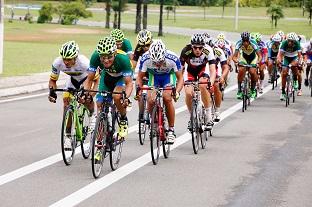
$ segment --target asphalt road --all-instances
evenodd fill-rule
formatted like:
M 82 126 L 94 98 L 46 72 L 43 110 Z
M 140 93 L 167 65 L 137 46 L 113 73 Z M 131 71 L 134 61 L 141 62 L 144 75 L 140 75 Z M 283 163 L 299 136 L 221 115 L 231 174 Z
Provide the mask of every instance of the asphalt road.
M 65 166 L 60 155 L 60 132 L 62 113 L 61 100 L 54 104 L 48 103 L 46 95 L 22 100 L 0 103 L 0 131 L 1 135 L 0 166 L 0 196 L 1 206 L 96 206 L 100 205 L 111 206 L 244 206 L 301 206 L 311 206 L 312 200 L 312 131 L 312 98 L 307 95 L 308 91 L 304 87 L 304 95 L 298 98 L 287 109 L 279 99 L 278 91 L 273 91 L 267 88 L 267 92 L 252 103 L 245 113 L 240 112 L 240 102 L 235 99 L 236 89 L 226 93 L 222 111 L 222 121 L 214 127 L 213 136 L 208 141 L 206 149 L 200 150 L 198 155 L 193 154 L 190 135 L 186 130 L 187 121 L 189 116 L 184 107 L 184 96 L 176 105 L 176 133 L 178 138 L 168 160 L 161 157 L 157 166 L 152 165 L 149 150 L 149 140 L 141 147 L 136 132 L 136 123 L 137 111 L 135 106 L 129 114 L 130 133 L 125 143 L 120 168 L 113 172 L 109 169 L 109 161 L 105 159 L 104 170 L 101 178 L 96 180 L 92 176 L 90 160 L 85 160 L 77 153 L 71 166 Z M 232 86 L 235 81 L 232 76 Z

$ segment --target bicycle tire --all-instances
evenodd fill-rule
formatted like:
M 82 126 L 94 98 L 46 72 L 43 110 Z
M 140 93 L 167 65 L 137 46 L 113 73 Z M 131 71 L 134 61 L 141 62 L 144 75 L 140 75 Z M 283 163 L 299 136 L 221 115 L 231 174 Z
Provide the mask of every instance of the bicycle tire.
M 275 66 L 273 66 L 273 70 L 271 80 L 272 86 L 272 90 L 276 89 L 275 88 L 275 82 L 277 85 L 277 70 Z
M 290 91 L 289 87 L 290 88 L 289 84 L 290 84 L 288 79 L 287 77 L 286 88 L 286 101 L 285 99 L 286 103 L 286 107 L 288 107 L 289 103 L 289 89 Z
M 103 166 L 104 160 L 106 156 L 106 147 L 105 149 L 106 139 L 105 135 L 107 128 L 104 114 L 100 113 L 97 118 L 95 127 L 94 132 L 92 138 L 91 158 L 92 172 L 94 178 L 98 178 L 100 176 Z M 95 157 L 98 152 L 100 154 L 100 158 L 99 160 L 95 159 Z
M 146 139 L 147 125 L 147 120 L 144 119 L 147 117 L 145 113 L 147 113 L 146 108 L 146 103 L 147 99 L 146 98 L 146 94 L 144 94 L 142 95 L 143 99 L 142 97 L 143 105 L 143 115 L 141 116 L 139 116 L 139 141 L 141 145 L 144 145 L 145 137 Z M 143 132 L 142 130 L 143 128 Z
M 67 106 L 64 111 L 62 123 L 61 142 L 62 155 L 64 163 L 69 166 L 72 162 L 75 154 L 76 142 L 77 144 L 76 136 L 76 132 L 74 116 L 74 110 L 72 106 Z M 68 147 L 65 148 L 65 142 L 66 138 L 70 139 L 70 148 Z M 68 123 L 68 120 L 72 120 L 71 121 L 70 133 L 67 127 Z
M 169 157 L 170 151 L 170 147 L 171 145 L 167 143 L 167 139 L 164 141 L 162 141 L 162 146 L 164 158 L 167 159 Z M 166 117 L 164 117 L 163 124 L 164 129 L 167 131 L 168 129 L 168 121 Z M 166 135 L 166 132 L 165 133 Z
M 206 144 L 208 140 L 208 135 L 209 137 L 208 133 L 211 133 L 209 132 L 213 130 L 212 128 L 210 131 L 204 130 L 202 130 L 202 132 L 200 139 L 201 141 L 201 145 L 202 149 L 205 149 L 206 148 Z M 200 125 L 201 129 L 202 129 L 202 125 L 206 122 L 205 121 L 206 116 L 204 107 L 202 105 L 201 110 L 200 117 L 201 117 L 200 121 Z
M 109 140 L 110 154 L 110 164 L 111 168 L 113 171 L 117 169 L 119 165 L 122 153 L 124 138 L 120 138 L 117 133 L 117 127 L 120 121 L 120 118 L 117 112 L 112 112 L 112 120 L 105 120 L 107 121 L 111 121 L 112 125 L 112 126 L 111 130 L 107 131 L 110 136 Z
M 192 102 L 191 113 L 191 126 L 192 144 L 193 150 L 195 154 L 197 154 L 199 149 L 199 128 L 198 117 L 197 108 L 197 104 L 193 98 Z
M 152 113 L 150 127 L 150 145 L 152 161 L 154 165 L 158 165 L 157 164 L 159 160 L 160 148 L 160 141 L 158 123 L 158 106 L 157 106 L 153 108 Z
M 81 145 L 81 150 L 83 158 L 86 159 L 90 156 L 91 152 L 91 143 L 92 131 L 90 131 L 90 114 L 88 109 L 86 108 L 83 109 L 82 120 L 82 135 L 83 137 Z

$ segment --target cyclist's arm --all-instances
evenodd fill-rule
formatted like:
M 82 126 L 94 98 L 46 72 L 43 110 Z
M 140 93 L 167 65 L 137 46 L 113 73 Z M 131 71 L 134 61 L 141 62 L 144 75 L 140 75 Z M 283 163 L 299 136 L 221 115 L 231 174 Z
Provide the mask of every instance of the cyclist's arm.
M 57 81 L 50 78 L 49 83 L 49 90 L 51 88 L 56 89 L 57 87 L 56 82 Z
M 182 72 L 183 71 L 177 71 L 175 72 L 177 80 L 176 90 L 179 94 L 182 89 L 184 84 L 184 82 Z
M 262 59 L 262 55 L 260 50 L 258 50 L 257 52 L 256 50 L 257 57 L 258 55 L 258 59 L 257 63 L 260 63 Z
M 136 82 L 136 84 L 138 87 L 142 87 L 143 85 L 143 79 L 145 76 L 146 72 L 139 71 Z
M 215 82 L 216 76 L 216 64 L 209 64 L 210 76 L 210 83 L 214 84 L 213 83 Z
M 232 59 L 236 64 L 238 61 L 239 50 L 236 49 L 232 57 Z
M 58 58 L 56 59 L 55 59 L 52 65 L 51 73 L 48 86 L 50 88 L 56 89 L 57 87 L 56 83 L 59 77 L 60 71 L 60 67 L 58 66 L 61 60 Z
M 224 81 L 226 78 L 229 72 L 229 66 L 226 61 L 222 62 L 221 61 L 222 73 L 222 74 L 220 78 Z
M 133 88 L 132 76 L 125 76 L 124 79 L 125 84 L 125 88 L 126 98 L 129 98 L 131 95 Z

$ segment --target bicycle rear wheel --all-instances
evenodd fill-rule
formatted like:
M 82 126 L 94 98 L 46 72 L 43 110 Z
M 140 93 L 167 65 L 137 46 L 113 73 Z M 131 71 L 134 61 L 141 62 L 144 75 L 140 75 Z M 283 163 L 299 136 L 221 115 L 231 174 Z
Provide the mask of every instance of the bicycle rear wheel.
M 170 151 L 170 144 L 167 143 L 167 139 L 164 141 L 162 141 L 162 147 L 165 160 L 166 159 L 169 157 Z M 163 122 L 164 130 L 167 130 L 168 128 L 168 121 L 166 117 L 165 116 Z M 166 135 L 166 132 L 165 133 Z
M 91 142 L 92 132 L 90 129 L 90 123 L 91 119 L 90 114 L 87 108 L 84 108 L 82 116 L 83 117 L 82 122 L 82 135 L 83 137 L 81 145 L 81 150 L 83 158 L 87 159 L 90 155 L 91 151 Z
M 146 109 L 146 100 L 147 102 L 146 94 L 144 94 L 142 95 L 143 107 L 143 114 L 140 118 L 139 116 L 139 140 L 141 145 L 144 145 L 145 137 L 146 139 L 147 129 L 148 127 L 146 117 L 147 119 L 148 113 L 147 115 L 148 111 Z
M 200 136 L 199 129 L 198 117 L 197 108 L 197 104 L 195 100 L 192 101 L 191 114 L 191 126 L 192 144 L 193 150 L 195 154 L 197 154 L 199 149 L 199 140 Z
M 106 121 L 103 113 L 100 113 L 97 118 L 95 127 L 94 132 L 92 138 L 91 155 L 91 159 L 92 171 L 94 178 L 98 178 L 100 176 L 102 169 L 104 160 L 106 156 L 106 146 L 105 148 L 106 141 L 107 127 L 107 123 Z
M 117 129 L 120 119 L 119 118 L 118 113 L 114 112 L 112 118 L 113 119 L 108 121 L 111 123 L 112 123 L 112 130 L 108 132 L 108 133 L 110 137 L 109 145 L 110 149 L 110 165 L 112 170 L 116 170 L 118 168 L 120 161 L 122 153 L 124 138 L 118 136 Z
M 73 160 L 75 152 L 76 144 L 76 132 L 74 116 L 74 111 L 72 106 L 68 106 L 64 111 L 63 119 L 62 123 L 61 142 L 62 154 L 63 160 L 66 165 L 70 165 Z
M 209 134 L 207 133 L 212 133 L 213 128 L 209 131 L 205 130 L 202 130 L 203 129 L 202 125 L 205 124 L 206 115 L 206 111 L 202 105 L 201 109 L 200 116 L 199 124 L 200 122 L 199 126 L 201 130 L 201 136 L 200 137 L 202 150 L 203 149 L 206 147 L 206 141 L 207 143 L 208 139 Z
M 287 80 L 286 85 L 286 107 L 288 107 L 290 100 L 290 96 L 289 98 L 290 94 L 290 85 L 289 80 Z
M 150 130 L 150 141 L 151 155 L 154 166 L 155 165 L 158 163 L 160 151 L 160 142 L 158 122 L 158 115 L 159 117 L 158 110 L 158 106 L 157 106 L 153 108 L 151 117 Z

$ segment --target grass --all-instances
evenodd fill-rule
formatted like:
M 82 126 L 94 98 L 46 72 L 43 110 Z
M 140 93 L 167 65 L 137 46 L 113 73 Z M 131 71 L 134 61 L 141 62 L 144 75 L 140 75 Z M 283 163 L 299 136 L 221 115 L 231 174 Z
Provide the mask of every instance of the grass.
M 97 43 L 100 38 L 109 35 L 110 30 L 102 28 L 93 28 L 85 26 L 65 26 L 54 24 L 31 24 L 21 21 L 15 21 L 9 24 L 6 20 L 5 24 L 4 39 L 4 70 L 2 76 L 10 76 L 23 75 L 33 73 L 50 71 L 52 62 L 58 55 L 59 48 L 65 41 L 74 40 L 79 44 L 81 53 L 89 58 L 96 47 Z M 162 38 L 169 49 L 179 54 L 183 46 L 189 41 L 189 37 L 167 34 Z M 136 35 L 131 31 L 124 30 L 125 35 L 132 43 L 133 48 L 136 40 Z M 82 32 L 89 32 L 87 33 L 80 33 Z

